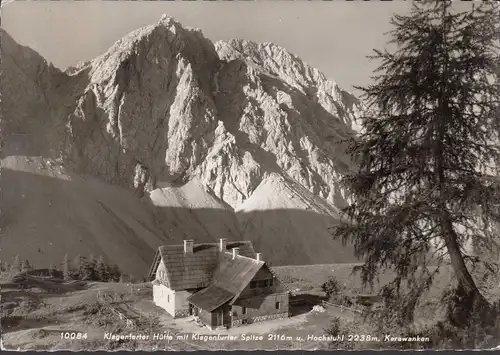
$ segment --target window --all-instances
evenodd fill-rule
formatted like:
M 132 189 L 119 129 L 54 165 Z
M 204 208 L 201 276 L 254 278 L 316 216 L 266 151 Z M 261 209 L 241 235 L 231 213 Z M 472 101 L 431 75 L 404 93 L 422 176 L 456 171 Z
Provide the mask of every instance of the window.
M 247 312 L 247 311 L 246 307 L 242 307 L 242 314 L 244 314 L 244 316 Z
M 167 301 L 169 304 L 170 300 L 170 296 L 168 293 L 167 297 Z
M 269 282 L 269 286 L 272 287 L 273 285 L 273 283 L 274 279 L 270 279 Z
M 275 303 L 275 307 L 276 309 L 280 309 L 280 302 L 279 301 Z
M 251 281 L 250 284 L 250 289 L 255 289 L 257 286 L 257 282 L 255 281 Z
M 263 288 L 267 287 L 267 280 L 259 280 L 258 282 L 258 286 L 259 288 Z

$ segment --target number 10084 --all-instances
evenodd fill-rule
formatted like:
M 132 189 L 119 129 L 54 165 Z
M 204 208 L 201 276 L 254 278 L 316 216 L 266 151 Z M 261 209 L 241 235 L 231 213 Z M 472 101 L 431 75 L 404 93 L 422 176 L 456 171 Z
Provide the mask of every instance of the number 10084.
M 62 332 L 60 333 L 61 339 L 73 340 L 78 339 L 87 339 L 87 333 L 75 332 Z

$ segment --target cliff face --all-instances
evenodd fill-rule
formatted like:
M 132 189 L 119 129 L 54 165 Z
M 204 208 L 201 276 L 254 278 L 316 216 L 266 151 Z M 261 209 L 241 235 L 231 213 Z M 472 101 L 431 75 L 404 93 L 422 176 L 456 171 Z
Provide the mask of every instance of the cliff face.
M 59 119 L 64 109 L 65 104 L 61 105 L 60 89 L 67 83 L 66 76 L 59 70 L 48 63 L 37 53 L 29 48 L 18 45 L 4 30 L 0 29 L 1 47 L 1 71 L 0 90 L 2 97 L 1 108 L 0 131 L 1 155 L 53 156 L 59 147 L 56 145 L 62 132 L 56 132 L 63 121 Z
M 187 29 L 165 15 L 157 24 L 134 31 L 117 42 L 103 55 L 62 72 L 50 65 L 34 52 L 17 44 L 2 31 L 3 103 L 2 137 L 4 141 L 3 166 L 15 171 L 14 156 L 36 156 L 47 165 L 56 166 L 68 180 L 91 176 L 101 183 L 113 185 L 125 194 L 135 194 L 157 222 L 144 228 L 159 238 L 158 243 L 181 239 L 188 235 L 194 239 L 209 240 L 224 236 L 234 239 L 248 238 L 271 251 L 269 260 L 281 263 L 302 263 L 352 261 L 352 250 L 334 251 L 341 246 L 332 241 L 328 232 L 346 198 L 338 180 L 351 167 L 342 142 L 356 132 L 356 118 L 361 107 L 358 100 L 283 48 L 269 43 L 259 44 L 247 41 L 211 42 L 198 30 Z M 212 225 L 214 218 L 222 221 L 223 228 Z M 185 225 L 187 220 L 198 226 L 195 230 Z
M 227 191 L 228 196 L 220 191 L 224 181 L 231 181 L 232 175 L 218 174 L 214 180 L 205 175 L 205 181 L 234 206 L 245 201 L 256 187 L 269 172 L 278 172 L 293 179 L 314 194 L 334 204 L 341 203 L 344 197 L 338 183 L 339 176 L 348 170 L 350 164 L 341 141 L 353 135 L 352 127 L 359 105 L 356 99 L 338 88 L 336 84 L 328 80 L 319 71 L 308 66 L 282 48 L 269 43 L 259 44 L 245 41 L 217 42 L 216 47 L 222 62 L 221 70 L 218 75 L 218 91 L 215 98 L 220 119 L 238 147 L 245 150 L 246 166 L 251 167 L 243 179 L 239 176 L 237 180 L 240 193 Z M 213 169 L 205 167 L 204 174 L 209 174 Z
M 139 195 L 153 187 L 158 180 L 176 181 L 190 175 L 196 166 L 201 163 L 205 153 L 213 142 L 213 132 L 217 126 L 215 105 L 211 97 L 213 73 L 217 70 L 218 58 L 213 45 L 198 32 L 184 29 L 171 19 L 164 19 L 159 24 L 135 31 L 119 41 L 104 54 L 71 74 L 81 85 L 74 108 L 68 117 L 68 142 L 64 155 L 68 164 L 77 171 L 98 176 L 112 183 L 135 189 Z
M 158 182 L 183 183 L 198 176 L 216 195 L 235 208 L 245 201 L 268 172 L 280 172 L 290 176 L 315 194 L 333 203 L 343 198 L 337 183 L 339 175 L 350 166 L 338 141 L 348 137 L 359 106 L 355 98 L 340 89 L 321 74 L 281 48 L 270 44 L 261 45 L 243 41 L 219 42 L 215 46 L 198 31 L 184 29 L 169 17 L 155 25 L 135 31 L 115 44 L 108 52 L 70 75 L 84 84 L 78 94 L 77 105 L 68 117 L 70 143 L 66 152 L 77 171 L 100 176 L 109 182 L 135 188 L 139 195 L 154 188 Z

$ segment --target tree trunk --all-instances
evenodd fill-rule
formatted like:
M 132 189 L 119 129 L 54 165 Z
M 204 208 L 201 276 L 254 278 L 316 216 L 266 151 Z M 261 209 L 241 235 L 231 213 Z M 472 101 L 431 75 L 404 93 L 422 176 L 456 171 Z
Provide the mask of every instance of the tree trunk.
M 461 251 L 459 241 L 451 220 L 449 212 L 446 206 L 446 199 L 444 195 L 446 183 L 443 160 L 444 141 L 446 129 L 446 123 L 453 119 L 450 108 L 449 99 L 446 93 L 447 84 L 445 79 L 439 83 L 440 96 L 438 103 L 442 116 L 435 120 L 434 125 L 436 135 L 434 143 L 435 174 L 439 197 L 440 222 L 442 234 L 450 259 L 451 265 L 458 281 L 458 287 L 455 293 L 455 300 L 450 304 L 450 308 L 454 314 L 448 315 L 454 318 L 456 325 L 464 327 L 470 324 L 470 319 L 474 312 L 480 311 L 491 310 L 489 303 L 481 293 L 467 267 Z M 446 27 L 447 21 L 446 19 L 450 2 L 444 1 L 439 4 L 442 6 L 442 44 L 445 49 L 448 45 L 446 35 L 448 33 Z M 447 56 L 444 61 L 443 71 L 442 75 L 446 77 L 448 73 L 449 63 L 449 57 Z
M 456 326 L 463 327 L 468 327 L 471 323 L 471 318 L 474 314 L 485 325 L 490 325 L 495 322 L 496 316 L 493 308 L 478 288 L 465 263 L 458 241 L 458 237 L 452 226 L 450 219 L 445 215 L 443 219 L 444 225 L 443 234 L 453 270 L 457 278 L 458 286 L 455 292 L 454 302 L 450 304 L 448 317 Z
M 461 252 L 459 244 L 457 240 L 458 237 L 455 232 L 452 226 L 450 221 L 446 218 L 445 222 L 445 226 L 444 235 L 447 248 L 450 258 L 451 264 L 456 275 L 459 283 L 463 286 L 465 291 L 467 292 L 480 293 L 470 273 L 467 268 Z

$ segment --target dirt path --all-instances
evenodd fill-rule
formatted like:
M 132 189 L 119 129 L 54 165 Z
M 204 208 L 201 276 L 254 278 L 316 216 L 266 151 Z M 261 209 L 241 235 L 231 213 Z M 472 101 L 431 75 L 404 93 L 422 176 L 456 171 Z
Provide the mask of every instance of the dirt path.
M 163 319 L 162 325 L 167 328 L 174 329 L 179 333 L 199 333 L 208 334 L 237 335 L 245 333 L 250 334 L 267 334 L 281 328 L 298 326 L 305 322 L 306 320 L 307 313 L 292 317 L 267 321 L 250 324 L 245 326 L 219 330 L 212 330 L 207 327 L 200 327 L 194 322 L 192 318 L 175 319 L 175 323 L 170 319 Z

